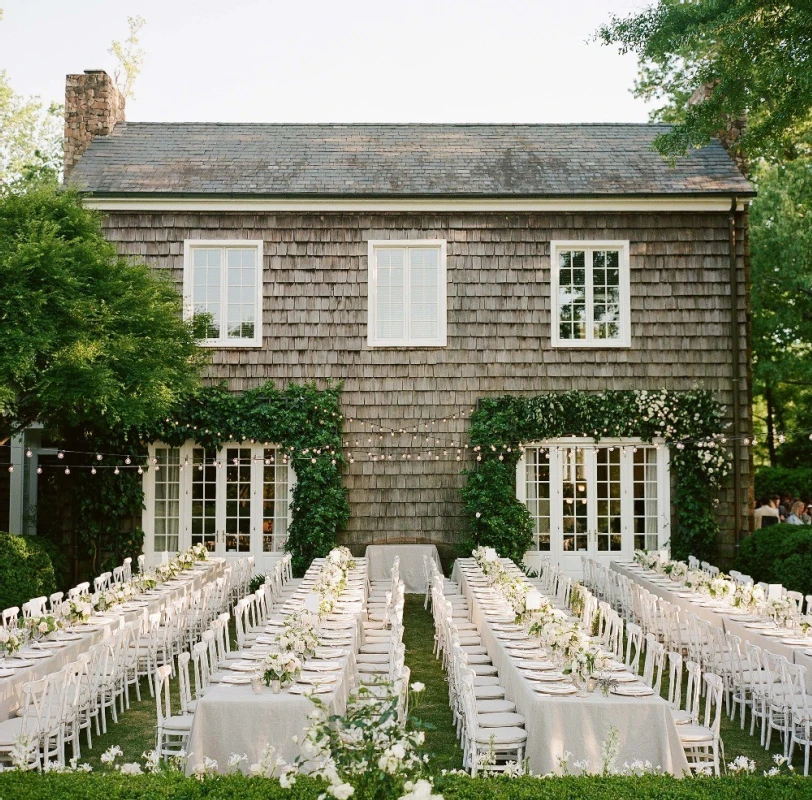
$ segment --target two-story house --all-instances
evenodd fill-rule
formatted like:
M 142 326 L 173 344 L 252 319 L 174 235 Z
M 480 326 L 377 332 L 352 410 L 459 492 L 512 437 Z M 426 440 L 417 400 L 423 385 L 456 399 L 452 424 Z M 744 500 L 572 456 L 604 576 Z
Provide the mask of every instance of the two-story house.
M 723 557 L 748 529 L 749 454 L 739 441 L 751 429 L 748 328 L 747 205 L 754 191 L 716 141 L 669 166 L 651 147 L 662 126 L 646 124 L 493 125 L 126 123 L 123 103 L 105 72 L 67 76 L 65 179 L 88 194 L 86 204 L 103 212 L 105 233 L 121 252 L 173 277 L 188 313 L 207 311 L 212 321 L 204 346 L 214 349 L 208 376 L 239 392 L 266 382 L 342 381 L 348 461 L 344 476 L 351 512 L 345 543 L 429 542 L 450 545 L 462 535 L 462 471 L 476 463 L 467 442 L 467 418 L 480 398 L 506 394 L 530 395 L 571 390 L 709 388 L 724 406 L 737 463 L 718 508 Z M 559 499 L 566 481 L 575 482 L 588 510 L 608 481 L 643 504 L 617 504 L 617 547 L 607 557 L 666 542 L 670 516 L 668 449 L 643 446 L 608 459 L 607 444 L 581 441 L 560 449 L 544 475 L 527 468 L 517 471 L 517 497 L 547 497 L 546 504 L 535 504 L 536 546 L 563 560 L 572 555 L 572 521 Z M 228 528 L 228 480 L 224 475 L 166 470 L 145 473 L 147 554 L 182 548 L 201 536 L 197 507 L 207 502 L 219 528 Z M 262 536 L 260 511 L 216 543 L 227 552 L 254 552 L 260 561 L 283 548 L 287 494 L 296 472 L 279 466 L 271 477 L 238 474 L 233 481 L 273 481 L 277 536 Z M 152 447 L 167 466 L 198 457 L 195 443 L 180 448 Z M 594 547 L 585 537 L 576 552 Z

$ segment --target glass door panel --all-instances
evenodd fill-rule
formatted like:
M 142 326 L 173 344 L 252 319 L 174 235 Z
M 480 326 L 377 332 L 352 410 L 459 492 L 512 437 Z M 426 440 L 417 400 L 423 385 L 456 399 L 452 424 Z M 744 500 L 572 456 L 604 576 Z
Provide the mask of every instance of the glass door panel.
M 224 449 L 225 463 L 225 518 L 224 523 L 225 553 L 246 554 L 251 552 L 251 472 L 252 456 L 250 447 L 228 447 Z

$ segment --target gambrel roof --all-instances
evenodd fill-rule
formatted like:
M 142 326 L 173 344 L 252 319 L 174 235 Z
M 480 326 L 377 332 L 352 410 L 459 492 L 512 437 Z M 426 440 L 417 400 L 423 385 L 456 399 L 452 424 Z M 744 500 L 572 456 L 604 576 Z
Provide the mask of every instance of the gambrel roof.
M 95 137 L 69 177 L 72 185 L 98 195 L 231 196 L 288 197 L 561 197 L 749 195 L 754 191 L 717 140 L 670 165 L 652 149 L 653 138 L 669 126 L 648 124 L 556 124 L 534 125 L 422 124 L 248 124 L 120 122 L 111 135 Z

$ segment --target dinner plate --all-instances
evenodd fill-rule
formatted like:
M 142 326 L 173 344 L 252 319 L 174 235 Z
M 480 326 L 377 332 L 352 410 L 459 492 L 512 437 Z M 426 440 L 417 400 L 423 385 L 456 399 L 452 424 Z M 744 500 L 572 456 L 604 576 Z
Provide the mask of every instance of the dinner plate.
M 40 649 L 59 649 L 63 647 L 66 647 L 68 643 L 64 641 L 43 641 L 36 646 Z
M 555 669 L 555 665 L 551 662 L 545 659 L 539 659 L 535 660 L 518 658 L 514 661 L 517 667 L 535 671 L 539 671 L 546 672 Z
M 761 631 L 775 629 L 775 626 L 771 624 L 760 622 L 756 623 L 748 623 L 743 626 L 749 629 Z
M 315 686 L 294 684 L 289 689 L 290 694 L 299 695 L 322 694 L 329 694 L 335 690 L 335 686 L 329 685 L 319 685 Z
M 577 691 L 576 687 L 571 684 L 564 683 L 560 684 L 551 683 L 543 684 L 535 683 L 537 684 L 531 684 L 534 690 L 537 694 L 548 695 L 558 695 L 563 696 L 570 695 L 574 695 Z
M 612 688 L 611 692 L 616 695 L 620 696 L 637 697 L 643 697 L 653 695 L 655 690 L 645 685 L 641 686 L 624 685 Z
M 15 671 L 11 669 L 0 669 L 0 679 L 14 676 L 15 675 Z
M 606 676 L 610 680 L 620 683 L 626 683 L 626 684 L 638 682 L 640 677 L 628 672 L 624 672 L 620 673 L 612 673 Z
M 257 663 L 252 663 L 237 661 L 238 662 L 229 663 L 227 668 L 232 671 L 241 672 L 250 672 L 252 673 L 257 671 Z
M 77 633 L 62 633 L 58 635 L 58 641 L 65 641 L 67 642 L 72 641 L 76 641 L 84 638 L 83 634 Z
M 789 645 L 795 647 L 809 647 L 812 643 L 809 639 L 791 638 L 784 638 L 786 639 L 781 639 L 781 643 Z
M 761 635 L 773 638 L 784 637 L 788 634 L 786 629 L 775 628 L 773 629 L 760 630 Z
M 246 675 L 226 675 L 222 677 L 220 682 L 224 684 L 239 685 L 248 685 L 251 681 L 251 677 Z
M 26 659 L 34 658 L 32 659 L 40 659 L 49 658 L 52 654 L 46 651 L 39 650 L 35 651 L 30 651 L 26 650 L 23 654 Z
M 554 669 L 548 669 L 544 670 L 529 670 L 533 673 L 531 679 L 538 682 L 555 682 L 564 680 L 568 677 L 558 670 Z
M 513 641 L 529 641 L 528 635 L 523 633 L 518 632 L 514 633 L 506 632 L 497 633 L 497 638 L 502 640 Z
M 34 665 L 34 662 L 32 661 L 20 658 L 10 657 L 6 663 L 6 667 L 17 670 L 29 667 Z
M 306 669 L 319 672 L 337 672 L 342 670 L 342 665 L 334 662 L 320 662 L 312 659 L 307 661 L 305 665 Z
M 539 648 L 538 642 L 530 639 L 524 640 L 517 640 L 511 643 L 510 648 L 520 650 L 538 650 Z
M 317 647 L 315 650 L 315 657 L 321 659 L 333 659 L 340 658 L 346 655 L 346 650 L 341 648 L 327 647 Z
M 324 685 L 337 683 L 338 677 L 334 674 L 311 674 L 302 672 L 297 679 L 297 683 L 301 684 Z

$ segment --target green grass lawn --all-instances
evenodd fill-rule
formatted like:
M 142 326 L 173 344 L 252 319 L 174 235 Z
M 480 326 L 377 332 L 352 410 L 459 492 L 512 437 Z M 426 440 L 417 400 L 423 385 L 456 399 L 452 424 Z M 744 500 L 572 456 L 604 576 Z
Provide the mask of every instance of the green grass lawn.
M 426 736 L 426 746 L 434 770 L 461 768 L 462 754 L 452 722 L 446 677 L 439 662 L 433 656 L 434 627 L 430 612 L 423 610 L 423 595 L 407 595 L 404 614 L 404 641 L 406 648 L 406 662 L 411 671 L 411 682 L 422 682 L 426 687 L 411 713 L 430 727 Z M 154 698 L 150 697 L 147 682 L 142 681 L 142 700 L 138 703 L 133 695 L 130 709 L 119 715 L 119 724 L 114 724 L 108 719 L 108 734 L 93 737 L 93 750 L 88 750 L 84 736 L 82 742 L 82 760 L 95 768 L 100 766 L 99 757 L 109 746 L 118 745 L 123 749 L 123 761 L 141 760 L 141 754 L 155 746 L 156 707 Z M 733 724 L 723 712 L 721 728 L 726 763 L 739 755 L 745 755 L 756 762 L 759 772 L 773 766 L 772 754 L 782 752 L 781 740 L 774 734 L 770 753 L 760 746 L 758 726 L 753 737 L 749 736 L 749 715 L 745 729 L 741 731 L 738 716 Z M 172 706 L 175 713 L 179 708 L 177 679 L 172 682 Z M 802 754 L 796 750 L 794 762 L 797 770 L 803 768 Z M 663 696 L 667 691 L 667 670 L 663 679 Z

